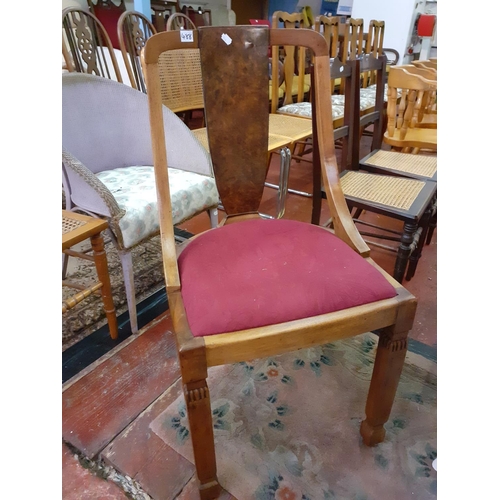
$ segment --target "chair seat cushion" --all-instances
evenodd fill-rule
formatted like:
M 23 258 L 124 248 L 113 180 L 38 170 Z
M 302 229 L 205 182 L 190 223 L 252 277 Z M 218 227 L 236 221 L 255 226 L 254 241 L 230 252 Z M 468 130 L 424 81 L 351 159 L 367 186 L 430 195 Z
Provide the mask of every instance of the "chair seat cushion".
M 194 337 L 243 330 L 305 318 L 341 310 L 393 297 L 397 292 L 380 272 L 331 232 L 321 227 L 303 222 L 279 219 L 264 220 L 254 219 L 209 230 L 191 241 L 180 255 L 178 260 L 182 294 L 188 322 Z
M 277 113 L 284 114 L 288 114 L 295 115 L 303 117 L 312 118 L 312 106 L 310 102 L 300 102 L 286 105 L 278 108 Z M 332 104 L 332 117 L 335 119 L 343 117 L 344 111 L 344 105 Z
M 159 225 L 156 186 L 153 166 L 132 166 L 103 171 L 96 174 L 114 196 L 118 204 L 126 213 L 118 222 L 123 235 L 125 248 L 130 248 L 147 237 L 159 232 Z M 173 223 L 177 224 L 194 216 L 203 211 L 217 206 L 219 199 L 215 182 L 212 177 L 173 168 L 169 168 L 169 182 L 172 204 Z

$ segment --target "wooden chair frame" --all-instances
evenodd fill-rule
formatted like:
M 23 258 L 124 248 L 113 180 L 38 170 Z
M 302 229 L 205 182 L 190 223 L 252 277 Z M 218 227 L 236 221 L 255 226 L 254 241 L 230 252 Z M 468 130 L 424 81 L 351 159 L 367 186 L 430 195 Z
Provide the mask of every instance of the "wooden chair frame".
M 120 48 L 128 75 L 133 88 L 146 93 L 146 88 L 140 62 L 140 53 L 145 44 L 146 40 L 157 33 L 156 29 L 149 19 L 140 12 L 132 11 L 127 11 L 122 14 L 118 20 L 117 30 Z
M 163 51 L 181 45 L 178 32 L 159 33 L 148 40 L 141 56 L 147 84 L 154 157 L 161 225 L 161 234 L 166 286 L 176 340 L 200 494 L 203 500 L 217 498 L 221 490 L 217 475 L 209 391 L 207 384 L 208 367 L 269 356 L 321 344 L 375 330 L 379 330 L 380 336 L 366 407 L 366 416 L 361 425 L 361 434 L 366 445 L 372 446 L 383 441 L 385 434 L 384 423 L 388 420 L 406 353 L 408 332 L 412 327 L 417 299 L 369 259 L 369 249 L 355 226 L 340 188 L 331 123 L 329 53 L 324 37 L 311 30 L 289 30 L 242 26 L 230 27 L 204 27 L 193 33 L 193 42 L 187 46 L 204 48 L 205 39 L 209 51 L 213 51 L 214 40 L 219 40 L 224 33 L 233 40 L 231 51 L 241 50 L 243 43 L 252 56 L 259 49 L 261 83 L 266 84 L 267 45 L 296 45 L 309 48 L 314 53 L 314 130 L 318 157 L 336 235 L 373 266 L 379 270 L 396 291 L 395 297 L 315 317 L 239 331 L 200 337 L 193 337 L 186 315 L 182 295 L 169 199 L 166 146 L 161 118 L 162 106 L 158 62 Z M 247 182 L 251 169 L 259 168 L 258 181 L 263 189 L 266 167 L 265 150 L 256 154 L 254 144 L 234 143 L 231 136 L 217 134 L 210 135 L 212 157 L 222 202 L 226 206 L 228 215 L 221 225 L 260 218 L 255 208 L 263 191 L 252 193 L 238 188 L 239 182 Z M 224 64 L 228 74 L 221 77 L 210 70 L 210 82 L 223 86 L 231 97 L 234 92 L 227 86 L 227 77 L 233 69 Z M 250 163 L 242 172 L 235 170 L 234 158 Z M 260 128 L 255 140 L 265 149 L 265 131 Z M 206 94 L 211 106 L 219 102 L 217 95 Z M 219 141 L 227 141 L 228 149 L 218 149 Z M 265 124 L 267 117 L 265 110 L 257 115 Z M 244 64 L 253 65 L 244 56 Z M 210 130 L 210 117 L 207 113 L 207 123 Z M 217 123 L 225 122 L 218 116 Z M 228 207 L 227 196 L 232 200 Z
M 69 7 L 62 10 L 62 25 L 63 29 L 62 42 L 62 52 L 66 67 L 69 72 L 77 72 L 93 74 L 114 80 L 110 65 L 105 58 L 105 50 L 107 50 L 114 73 L 117 81 L 123 82 L 119 68 L 109 36 L 104 27 L 95 15 L 80 8 Z

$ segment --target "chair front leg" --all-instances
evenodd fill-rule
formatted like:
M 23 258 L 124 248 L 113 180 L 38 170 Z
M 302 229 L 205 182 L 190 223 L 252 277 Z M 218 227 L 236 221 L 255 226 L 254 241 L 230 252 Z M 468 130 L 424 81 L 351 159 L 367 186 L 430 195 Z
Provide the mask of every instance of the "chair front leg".
M 366 418 L 362 421 L 360 431 L 364 443 L 368 446 L 373 446 L 383 441 L 386 433 L 384 426 L 390 415 L 403 366 L 407 350 L 407 342 L 408 330 L 395 335 L 395 325 L 381 330 L 372 377 L 365 410 Z
M 195 463 L 196 471 L 199 484 L 199 491 L 201 500 L 210 500 L 218 498 L 221 488 L 218 482 L 216 472 L 216 461 L 210 397 L 206 379 L 194 382 L 190 382 L 184 385 L 184 393 L 188 416 Z

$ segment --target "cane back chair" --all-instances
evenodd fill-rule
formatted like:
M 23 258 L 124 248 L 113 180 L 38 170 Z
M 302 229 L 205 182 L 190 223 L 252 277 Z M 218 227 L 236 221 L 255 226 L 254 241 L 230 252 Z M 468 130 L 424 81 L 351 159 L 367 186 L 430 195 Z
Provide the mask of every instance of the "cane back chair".
M 163 51 L 180 43 L 179 32 L 160 33 L 149 39 L 142 53 L 143 66 L 147 84 L 157 189 L 158 193 L 166 286 L 177 345 L 200 495 L 203 500 L 217 498 L 221 489 L 217 476 L 210 395 L 207 383 L 208 367 L 254 359 L 321 344 L 375 330 L 379 330 L 380 336 L 361 432 L 365 444 L 372 446 L 384 440 L 384 424 L 389 417 L 406 353 L 408 332 L 412 327 L 417 299 L 369 258 L 369 249 L 354 225 L 340 187 L 331 124 L 329 53 L 324 38 L 312 30 L 265 29 L 253 26 L 229 27 L 202 27 L 193 34 L 193 44 L 200 49 L 208 135 L 216 182 L 227 215 L 217 228 L 202 233 L 187 241 L 178 256 L 175 249 L 168 188 L 169 137 L 161 125 L 162 101 L 158 65 Z M 314 122 L 318 155 L 335 231 L 295 220 L 262 219 L 258 213 L 267 170 L 268 118 L 268 45 L 295 45 L 307 47 L 314 53 Z

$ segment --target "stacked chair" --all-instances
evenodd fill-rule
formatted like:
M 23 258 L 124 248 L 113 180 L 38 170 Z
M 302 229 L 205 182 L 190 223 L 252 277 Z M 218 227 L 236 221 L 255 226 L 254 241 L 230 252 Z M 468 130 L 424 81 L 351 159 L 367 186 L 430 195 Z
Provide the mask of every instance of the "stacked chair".
M 172 159 L 168 149 L 176 139 L 165 132 L 159 66 L 162 53 L 175 49 L 179 43 L 179 31 L 158 33 L 148 40 L 142 53 L 150 110 L 150 124 L 158 192 L 166 286 L 176 340 L 200 497 L 204 500 L 217 498 L 222 491 L 217 474 L 210 393 L 207 381 L 209 367 L 255 359 L 322 344 L 376 330 L 380 336 L 366 406 L 366 415 L 360 430 L 363 441 L 368 447 L 382 442 L 406 354 L 408 333 L 414 321 L 416 299 L 399 283 L 375 264 L 369 256 L 370 251 L 354 224 L 341 189 L 331 124 L 329 51 L 324 38 L 313 30 L 268 29 L 250 26 L 202 27 L 194 34 L 193 45 L 199 48 L 205 99 L 205 110 L 209 144 L 217 185 L 227 215 L 218 228 L 209 230 L 186 242 L 178 254 L 175 247 L 168 177 Z M 268 168 L 269 109 L 268 104 L 268 45 L 306 47 L 314 55 L 311 75 L 314 141 L 334 230 L 298 221 L 262 218 L 258 212 Z M 245 74 L 245 85 L 241 85 L 241 74 Z M 352 434 L 353 446 L 357 446 L 357 438 Z

